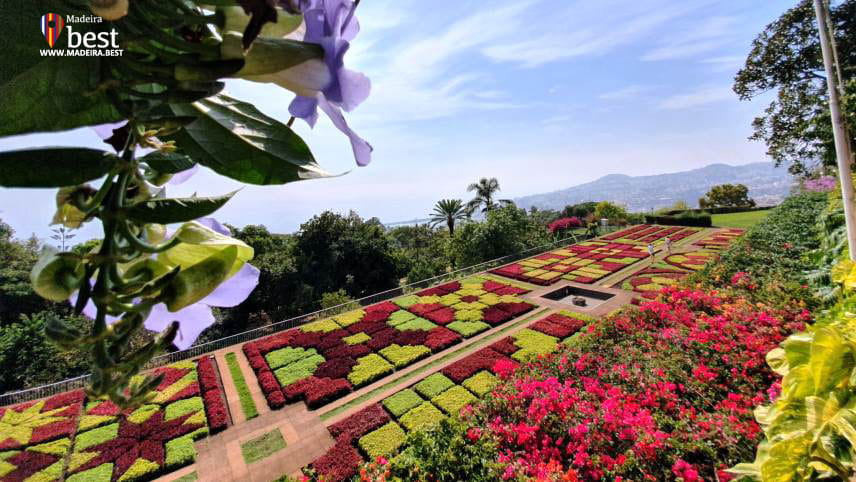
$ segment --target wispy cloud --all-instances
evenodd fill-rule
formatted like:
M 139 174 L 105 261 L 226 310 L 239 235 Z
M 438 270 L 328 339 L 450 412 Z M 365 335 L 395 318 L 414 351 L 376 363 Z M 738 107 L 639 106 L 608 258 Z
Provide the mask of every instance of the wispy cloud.
M 620 89 L 603 93 L 598 96 L 599 99 L 609 101 L 619 101 L 628 100 L 640 97 L 644 93 L 650 91 L 652 87 L 637 85 L 633 85 Z
M 721 56 L 704 59 L 700 61 L 700 63 L 710 65 L 712 70 L 716 72 L 735 72 L 741 68 L 742 68 L 746 60 L 746 55 L 735 55 L 733 56 Z
M 717 86 L 710 85 L 700 87 L 692 91 L 671 96 L 664 99 L 657 105 L 659 109 L 674 110 L 687 109 L 728 100 L 734 100 L 736 97 L 729 86 L 715 85 Z
M 647 52 L 640 58 L 644 61 L 658 61 L 688 58 L 717 49 L 731 41 L 730 32 L 736 24 L 736 18 L 728 16 L 710 17 L 698 23 L 694 22 L 685 26 L 683 30 L 671 36 L 661 45 Z

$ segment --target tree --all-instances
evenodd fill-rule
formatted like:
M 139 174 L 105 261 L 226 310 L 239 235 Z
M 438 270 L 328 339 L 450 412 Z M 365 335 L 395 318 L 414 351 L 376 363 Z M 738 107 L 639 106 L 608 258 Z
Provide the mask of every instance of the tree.
M 792 173 L 805 173 L 817 165 L 835 165 L 835 156 L 828 105 L 828 96 L 818 34 L 816 17 L 811 0 L 801 0 L 798 5 L 785 12 L 780 18 L 768 25 L 754 41 L 744 66 L 737 74 L 733 88 L 741 100 L 749 100 L 775 89 L 776 97 L 753 123 L 754 132 L 750 139 L 766 142 L 769 157 L 778 165 L 789 165 Z M 853 73 L 856 66 L 856 0 L 846 0 L 831 9 L 832 22 L 836 36 L 840 65 L 847 91 L 844 101 L 849 124 L 856 123 L 852 98 L 856 91 Z
M 628 212 L 624 206 L 608 201 L 602 201 L 597 204 L 594 213 L 595 220 L 606 219 L 610 220 L 612 222 L 616 222 L 620 220 L 626 220 L 628 217 Z
M 467 187 L 468 192 L 476 192 L 475 197 L 467 204 L 472 212 L 482 206 L 482 212 L 488 212 L 499 206 L 494 200 L 495 195 L 501 190 L 497 178 L 482 178 L 476 183 L 472 183 Z M 500 200 L 498 204 L 506 205 L 512 203 L 510 200 Z
M 588 201 L 580 203 L 566 206 L 562 212 L 562 217 L 575 217 L 583 219 L 594 212 L 598 203 L 593 201 Z
M 454 230 L 456 222 L 462 220 L 467 219 L 467 210 L 462 200 L 458 199 L 444 199 L 437 202 L 431 215 L 432 227 L 446 222 L 450 236 L 454 236 Z
M 30 271 L 37 261 L 39 245 L 31 242 L 24 243 L 14 239 L 14 230 L 7 224 L 0 220 L 0 324 L 10 323 L 18 320 L 22 314 L 29 314 L 48 309 L 54 304 L 37 295 L 32 289 L 30 281 Z
M 748 188 L 742 184 L 724 184 L 712 187 L 705 196 L 699 199 L 699 205 L 702 209 L 722 207 L 755 207 L 755 201 L 748 197 Z
M 545 244 L 551 241 L 551 236 L 544 225 L 530 218 L 524 210 L 512 205 L 499 207 L 488 212 L 486 220 L 482 222 L 465 224 L 462 228 L 457 231 L 451 245 L 451 252 L 458 266 L 468 266 L 522 251 L 529 248 Z

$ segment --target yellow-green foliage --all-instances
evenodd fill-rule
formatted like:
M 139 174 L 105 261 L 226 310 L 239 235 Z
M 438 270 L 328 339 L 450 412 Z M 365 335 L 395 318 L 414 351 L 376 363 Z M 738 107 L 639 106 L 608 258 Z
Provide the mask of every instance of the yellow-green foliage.
M 392 372 L 394 369 L 392 365 L 379 355 L 374 352 L 357 360 L 357 364 L 348 375 L 347 378 L 354 386 L 358 387 L 364 385 Z
M 588 323 L 596 321 L 596 318 L 590 315 L 582 313 L 575 312 L 567 310 L 563 310 L 558 313 L 561 315 L 577 319 Z
M 363 310 L 354 310 L 341 315 L 334 317 L 334 320 L 342 327 L 346 327 L 361 321 L 365 313 Z
M 360 438 L 358 442 L 359 447 L 366 453 L 371 460 L 381 456 L 386 456 L 393 455 L 404 442 L 406 438 L 405 432 L 399 425 L 394 422 L 390 422 L 374 431 Z
M 465 338 L 469 338 L 490 328 L 490 326 L 483 322 L 479 321 L 456 321 L 447 325 L 448 328 L 460 334 Z
M 119 424 L 115 423 L 86 432 L 77 434 L 75 440 L 74 451 L 79 452 L 88 448 L 116 438 L 118 434 Z
M 427 347 L 422 345 L 414 346 L 408 345 L 402 346 L 394 344 L 380 350 L 380 354 L 392 363 L 397 368 L 406 366 L 417 360 L 430 354 L 431 350 Z
M 410 330 L 414 330 L 429 331 L 438 326 L 430 321 L 420 317 L 416 317 L 404 323 L 400 324 L 395 327 L 399 330 L 403 331 Z
M 481 309 L 460 309 L 456 307 L 455 319 L 458 321 L 467 322 L 475 322 L 482 321 L 483 315 Z
M 424 400 L 411 389 L 406 389 L 400 391 L 393 395 L 383 400 L 384 407 L 397 418 L 412 409 L 421 404 Z
M 418 299 L 418 303 L 421 304 L 436 304 L 441 302 L 441 298 L 439 296 L 435 295 L 430 295 L 432 296 L 419 296 Z
M 409 308 L 409 307 L 419 303 L 419 297 L 415 295 L 406 295 L 408 296 L 400 297 L 392 301 L 401 308 Z
M 287 347 L 268 353 L 265 357 L 272 371 L 282 367 L 317 354 L 317 351 L 313 348 L 308 349 L 297 347 Z
M 457 415 L 463 407 L 476 401 L 476 397 L 462 386 L 455 386 L 432 398 L 432 403 L 444 410 L 448 415 Z
M 159 464 L 143 458 L 137 458 L 134 462 L 123 474 L 118 480 L 118 482 L 130 482 L 140 480 L 160 470 Z
M 454 382 L 441 373 L 435 373 L 414 385 L 415 390 L 424 397 L 431 398 L 454 386 Z
M 313 322 L 302 326 L 300 330 L 304 332 L 317 332 L 328 333 L 336 330 L 342 327 L 331 318 L 329 319 L 325 319 Z
M 552 353 L 557 349 L 558 342 L 558 338 L 541 333 L 527 328 L 511 336 L 515 339 L 515 345 L 521 348 L 511 356 L 516 360 L 523 361 L 541 355 Z
M 416 315 L 405 310 L 400 310 L 392 313 L 386 323 L 392 326 L 397 326 L 409 321 L 416 319 L 417 317 Z
M 274 373 L 280 384 L 284 387 L 304 378 L 311 376 L 319 365 L 325 361 L 324 357 L 318 354 L 314 354 L 278 369 Z
M 170 404 L 166 408 L 164 418 L 165 421 L 173 420 L 189 413 L 193 413 L 203 411 L 204 414 L 204 405 L 201 397 L 193 397 L 186 399 L 180 400 Z
M 94 468 L 69 476 L 64 479 L 68 482 L 108 482 L 112 479 L 113 464 L 109 463 L 107 464 L 102 464 Z
M 254 418 L 258 415 L 258 411 L 245 378 L 237 360 L 237 355 L 233 351 L 225 355 L 230 374 L 237 390 L 242 411 L 247 420 Z
M 399 421 L 409 431 L 420 430 L 431 426 L 437 423 L 444 418 L 444 414 L 432 404 L 426 401 L 417 407 L 411 410 L 401 417 Z
M 208 435 L 208 429 L 203 427 L 185 435 L 166 442 L 165 447 L 165 467 L 168 468 L 183 466 L 195 461 L 197 453 L 193 442 Z
M 349 345 L 354 345 L 358 344 L 363 343 L 370 340 L 372 338 L 364 332 L 359 332 L 359 333 L 343 338 L 342 341 Z
M 456 304 L 461 302 L 461 298 L 457 295 L 453 293 L 451 293 L 440 297 L 440 303 L 446 306 L 452 306 Z
M 491 391 L 497 383 L 498 379 L 494 375 L 487 371 L 480 371 L 479 373 L 463 381 L 462 385 L 470 391 L 479 397 L 482 397 Z

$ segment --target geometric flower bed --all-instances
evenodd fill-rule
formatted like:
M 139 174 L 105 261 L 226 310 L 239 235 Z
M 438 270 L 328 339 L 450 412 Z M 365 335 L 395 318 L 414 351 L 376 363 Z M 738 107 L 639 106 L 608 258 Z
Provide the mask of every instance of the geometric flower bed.
M 622 282 L 622 289 L 638 293 L 643 297 L 649 299 L 655 299 L 659 294 L 663 287 L 677 285 L 679 281 L 689 275 L 688 271 L 662 263 L 658 263 L 653 266 L 638 272 Z
M 666 257 L 664 261 L 668 264 L 674 267 L 690 271 L 697 271 L 702 269 L 705 265 L 718 257 L 717 252 L 706 250 L 700 250 L 695 252 L 680 254 L 674 254 Z
M 648 256 L 644 247 L 631 244 L 596 240 L 581 243 L 546 253 L 492 270 L 491 273 L 544 286 L 552 284 L 562 279 L 588 284 L 593 283 L 610 274 L 625 268 Z
M 432 354 L 530 311 L 534 306 L 517 297 L 529 290 L 490 280 L 474 277 L 462 281 L 449 283 L 316 322 L 245 344 L 243 349 L 271 408 L 276 409 L 288 403 L 304 400 L 310 408 L 317 408 Z
M 196 362 L 184 361 L 154 370 L 165 375 L 150 402 L 134 410 L 122 411 L 110 401 L 89 401 L 84 405 L 84 393 L 79 390 L 58 395 L 42 401 L 30 402 L 0 410 L 0 451 L 0 479 L 5 480 L 57 480 L 64 476 L 66 481 L 80 482 L 84 481 L 151 480 L 163 473 L 192 463 L 197 455 L 192 442 L 209 434 L 209 425 L 212 430 L 225 428 L 229 422 L 221 387 L 208 357 L 200 361 L 198 371 Z
M 569 312 L 561 312 L 544 318 L 511 336 L 496 342 L 399 391 L 376 404 L 369 406 L 328 428 L 337 443 L 324 455 L 314 461 L 310 467 L 331 482 L 348 480 L 356 474 L 361 462 L 374 460 L 379 456 L 389 457 L 401 450 L 408 432 L 430 428 L 445 417 L 457 415 L 463 407 L 471 404 L 491 392 L 498 381 L 497 373 L 517 366 L 515 360 L 522 361 L 536 355 L 552 353 L 557 349 L 560 339 L 573 335 L 593 318 Z
M 642 224 L 618 232 L 603 236 L 600 239 L 611 241 L 617 241 L 631 243 L 639 243 L 643 244 L 654 243 L 668 236 L 673 243 L 700 232 L 701 228 L 688 228 L 676 226 L 666 227 L 662 226 Z
M 725 249 L 737 238 L 745 234 L 745 230 L 736 228 L 730 228 L 726 229 L 722 229 L 703 239 L 695 242 L 693 245 L 713 250 L 721 251 Z

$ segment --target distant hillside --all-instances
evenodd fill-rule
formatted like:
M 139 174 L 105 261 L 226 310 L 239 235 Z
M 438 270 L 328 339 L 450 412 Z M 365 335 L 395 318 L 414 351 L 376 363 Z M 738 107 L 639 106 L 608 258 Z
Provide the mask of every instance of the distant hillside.
M 685 201 L 692 207 L 696 207 L 698 201 L 713 185 L 742 183 L 749 187 L 749 194 L 760 205 L 771 205 L 779 203 L 788 194 L 793 182 L 792 176 L 783 168 L 774 168 L 772 163 L 753 163 L 744 165 L 734 166 L 723 164 L 714 164 L 698 169 L 675 173 L 633 177 L 621 174 L 608 175 L 597 180 L 558 191 L 522 197 L 514 200 L 518 206 L 528 209 L 533 206 L 543 209 L 561 209 L 567 205 L 587 201 L 608 200 L 624 204 L 632 211 L 645 211 L 673 205 L 677 201 Z

